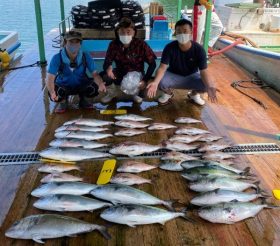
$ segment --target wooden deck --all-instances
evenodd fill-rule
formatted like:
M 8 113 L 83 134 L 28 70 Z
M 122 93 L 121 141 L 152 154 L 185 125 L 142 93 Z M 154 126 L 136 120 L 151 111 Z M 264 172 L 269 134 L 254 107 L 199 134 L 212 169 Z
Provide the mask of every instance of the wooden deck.
M 216 78 L 218 86 L 221 91 L 218 96 L 219 100 L 217 104 L 208 103 L 202 108 L 184 100 L 184 92 L 178 90 L 174 99 L 174 103 L 161 107 L 153 107 L 141 112 L 138 107 L 128 108 L 128 111 L 146 116 L 153 117 L 155 122 L 161 122 L 172 123 L 177 116 L 187 116 L 201 118 L 205 124 L 198 126 L 207 128 L 216 134 L 224 136 L 225 141 L 229 143 L 265 143 L 277 142 L 275 135 L 280 132 L 280 121 L 279 112 L 280 98 L 279 94 L 269 89 L 264 90 L 258 89 L 248 91 L 253 95 L 264 102 L 269 109 L 265 110 L 254 102 L 238 93 L 229 84 L 234 80 L 248 79 L 250 76 L 226 58 L 221 56 L 211 59 L 210 70 L 212 75 Z M 226 225 L 212 224 L 199 219 L 195 213 L 189 213 L 190 217 L 198 219 L 198 223 L 192 224 L 180 218 L 167 222 L 164 226 L 155 224 L 131 228 L 121 225 L 114 225 L 108 228 L 113 240 L 107 241 L 96 232 L 89 233 L 72 238 L 64 238 L 52 240 L 46 240 L 46 245 L 173 245 L 276 245 L 280 245 L 280 210 L 264 210 L 254 218 L 232 225 Z M 70 110 L 64 115 L 53 114 L 54 104 L 49 101 L 44 90 L 45 69 L 35 68 L 27 68 L 8 73 L 0 78 L 4 86 L 4 92 L 0 94 L 0 137 L 1 141 L 0 152 L 20 152 L 44 149 L 53 138 L 54 130 L 64 122 L 73 118 L 82 116 L 110 120 L 113 116 L 102 116 L 96 111 L 82 111 L 74 109 Z M 36 245 L 30 240 L 15 240 L 5 237 L 4 233 L 15 221 L 31 214 L 48 213 L 37 209 L 31 205 L 37 200 L 29 195 L 32 190 L 38 186 L 43 175 L 37 172 L 38 165 L 22 166 L 0 166 L 0 220 L 1 224 L 0 239 L 1 245 Z M 156 179 L 154 185 L 147 184 L 139 186 L 139 188 L 163 199 L 179 199 L 186 204 L 195 193 L 188 191 L 186 181 L 177 173 L 172 173 L 156 169 L 140 176 Z M 249 166 L 261 182 L 261 188 L 270 193 L 272 189 L 280 188 L 280 154 L 261 154 L 241 156 L 236 160 L 238 167 L 243 168 Z M 83 173 L 73 172 L 71 174 L 83 176 L 86 182 L 96 182 L 101 167 L 102 161 L 80 163 Z M 173 131 L 163 131 L 154 133 L 148 133 L 132 139 L 156 144 L 171 135 Z M 99 211 L 92 213 L 63 213 L 90 222 L 106 225 L 107 223 L 99 218 Z M 35 49 L 24 56 L 18 65 L 32 63 L 39 59 Z M 46 44 L 48 61 L 55 51 L 48 40 Z M 146 159 L 147 163 L 158 164 L 158 159 Z M 280 202 L 272 198 L 268 201 L 279 206 Z M 125 138 L 115 138 L 113 142 L 120 142 Z M 50 34 L 47 39 L 49 40 L 56 34 Z

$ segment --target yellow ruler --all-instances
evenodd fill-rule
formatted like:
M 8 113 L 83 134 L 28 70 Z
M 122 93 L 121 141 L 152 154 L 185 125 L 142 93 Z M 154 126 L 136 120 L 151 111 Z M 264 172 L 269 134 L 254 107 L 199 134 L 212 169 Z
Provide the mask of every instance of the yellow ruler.
M 106 160 L 103 165 L 102 169 L 98 178 L 97 183 L 98 185 L 107 184 L 110 180 L 114 170 L 116 164 L 116 160 L 114 159 L 109 159 L 111 160 Z
M 274 196 L 277 200 L 280 200 L 280 190 L 275 189 L 272 191 Z
M 67 164 L 76 164 L 76 162 L 71 161 L 67 161 L 55 160 L 51 159 L 41 158 L 40 161 L 46 163 L 52 163 Z
M 100 110 L 100 114 L 107 115 L 120 115 L 127 114 L 127 110 L 125 109 L 117 109 L 113 110 Z

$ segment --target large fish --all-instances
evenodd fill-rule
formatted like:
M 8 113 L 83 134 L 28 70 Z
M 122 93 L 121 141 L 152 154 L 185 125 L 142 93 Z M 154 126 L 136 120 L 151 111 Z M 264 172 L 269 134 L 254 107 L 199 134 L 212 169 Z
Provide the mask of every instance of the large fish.
M 222 139 L 222 138 L 221 136 L 217 136 L 210 134 L 203 134 L 205 135 L 200 135 L 200 137 L 199 141 L 207 142 L 211 142 L 216 141 Z
M 179 127 L 181 128 L 177 129 L 175 133 L 178 134 L 194 135 L 205 134 L 210 134 L 210 132 L 209 131 L 197 128 L 187 127 Z
M 81 195 L 89 194 L 91 190 L 97 188 L 97 185 L 79 182 L 51 182 L 53 183 L 49 183 L 43 184 L 35 189 L 31 193 L 32 196 L 39 197 L 50 195 L 60 194 Z
M 202 218 L 213 223 L 219 223 L 232 224 L 239 221 L 252 217 L 254 217 L 264 208 L 278 208 L 280 207 L 264 204 L 247 203 L 239 202 L 231 202 L 229 203 L 223 203 L 211 206 L 206 206 L 199 209 L 198 215 Z
M 149 126 L 149 124 L 142 123 L 140 122 L 128 120 L 121 120 L 123 121 L 119 121 L 115 122 L 115 125 L 118 126 L 128 128 L 145 128 Z
M 200 135 L 176 135 L 172 136 L 170 139 L 169 137 L 169 141 L 172 141 L 186 143 L 191 143 L 197 141 L 201 140 L 200 139 Z
M 122 129 L 124 130 L 120 130 L 114 133 L 115 136 L 133 136 L 143 134 L 146 132 L 142 130 L 132 129 Z
M 188 151 L 197 149 L 198 145 L 182 143 L 182 142 L 165 141 L 164 141 L 162 145 L 164 146 L 164 148 L 175 151 Z
M 96 119 L 92 119 L 80 118 L 79 119 L 75 119 L 64 123 L 63 125 L 71 125 L 73 124 L 82 125 L 94 127 L 100 127 L 108 125 L 111 125 L 115 122 L 109 121 L 100 120 Z
M 146 179 L 141 177 L 134 174 L 128 173 L 117 173 L 119 174 L 115 174 L 110 180 L 110 183 L 117 184 L 129 185 L 133 185 L 138 184 L 136 185 L 147 183 L 151 184 L 152 183 L 150 179 Z
M 133 204 L 154 205 L 158 205 L 160 204 L 172 209 L 172 201 L 170 201 L 162 200 L 147 193 L 138 189 L 134 188 L 130 186 L 117 184 L 109 184 L 107 185 L 99 186 L 91 191 L 90 194 L 100 199 L 112 202 L 114 204 Z
M 41 180 L 42 183 L 59 182 L 76 182 L 83 181 L 83 178 L 59 172 L 55 173 L 53 173 L 49 174 L 43 178 Z
M 182 217 L 188 220 L 184 212 L 174 212 L 150 206 L 140 205 L 129 204 L 127 205 L 120 205 L 111 207 L 103 211 L 100 216 L 104 219 L 108 221 L 120 224 L 125 224 L 131 227 L 135 227 L 137 225 L 149 224 L 158 223 L 163 225 L 170 220 L 178 217 Z
M 160 158 L 162 159 L 160 160 L 166 160 L 183 161 L 196 160 L 200 158 L 198 157 L 189 155 L 179 152 L 173 151 L 169 151 L 171 152 L 168 152 Z
M 203 154 L 202 158 L 205 159 L 207 159 L 217 161 L 226 159 L 230 159 L 235 158 L 235 156 L 230 154 L 219 151 L 210 151 Z
M 189 124 L 196 123 L 202 123 L 202 121 L 192 118 L 188 117 L 179 117 L 173 122 L 178 123 L 185 123 Z
M 45 164 L 38 168 L 38 172 L 49 173 L 64 172 L 73 170 L 77 170 L 80 171 L 80 168 L 78 166 L 71 164 Z
M 126 121 L 124 120 L 135 121 L 145 121 L 152 120 L 152 118 L 150 118 L 134 114 L 128 114 L 124 115 L 120 115 L 113 117 L 117 120 Z
M 263 198 L 268 197 L 262 194 L 256 193 L 252 193 L 240 192 L 228 190 L 220 189 L 216 189 L 216 190 L 205 192 L 198 195 L 191 199 L 190 203 L 199 206 L 205 206 L 212 205 L 224 202 L 238 201 L 239 202 L 248 202 L 254 200 L 258 198 Z
M 182 161 L 167 160 L 165 161 L 160 163 L 159 168 L 164 170 L 173 171 L 183 171 L 184 169 L 181 165 Z
M 111 155 L 107 153 L 100 152 L 92 150 L 85 149 L 79 148 L 58 148 L 53 147 L 40 151 L 39 155 L 44 158 L 52 159 L 64 161 L 79 161 L 89 159 L 93 159 L 110 157 Z
M 74 139 L 62 138 L 58 138 L 60 139 L 55 139 L 48 144 L 52 147 L 72 147 L 74 148 L 81 147 L 85 149 L 92 149 L 104 147 L 108 145 L 109 144 L 101 143 L 97 142 L 88 140 L 80 139 Z
M 98 209 L 105 207 L 112 206 L 112 204 L 110 203 L 104 202 L 94 199 L 77 195 L 61 194 L 57 194 L 55 195 L 50 195 L 42 197 L 36 201 L 33 205 L 35 207 L 43 210 L 56 211 L 64 212 L 67 211 L 89 211 L 91 212 Z
M 214 178 L 210 178 L 212 179 L 207 178 L 203 178 L 189 183 L 189 188 L 194 191 L 199 192 L 203 192 L 212 191 L 218 189 L 223 189 L 235 191 L 243 191 L 249 188 L 252 188 L 258 191 L 259 189 L 259 182 L 251 183 L 246 182 L 244 181 L 226 177 L 218 177 Z
M 142 162 L 130 160 L 129 161 L 125 161 L 122 165 L 117 168 L 118 173 L 119 172 L 134 173 L 139 173 L 144 171 L 148 171 L 157 168 L 157 166 L 150 165 Z
M 224 149 L 230 147 L 230 145 L 222 144 L 206 144 L 202 146 L 197 150 L 201 152 L 214 151 L 219 151 Z
M 151 124 L 148 128 L 148 130 L 162 130 L 169 129 L 178 128 L 175 126 L 170 124 L 162 123 L 155 123 Z
M 26 217 L 16 222 L 5 232 L 5 236 L 12 238 L 21 239 L 31 239 L 36 242 L 43 244 L 42 239 L 47 239 L 58 238 L 66 236 L 72 237 L 73 236 L 82 233 L 90 232 L 94 230 L 98 230 L 106 239 L 110 239 L 111 237 L 104 226 L 93 224 L 88 223 L 84 221 L 69 217 L 53 214 L 43 214 L 39 215 L 34 215 Z
M 134 156 L 141 155 L 141 154 L 153 152 L 160 149 L 162 147 L 159 145 L 152 145 L 140 142 L 139 142 L 125 141 L 127 142 L 120 143 L 114 146 L 113 147 L 109 152 L 112 154 L 117 155 L 121 155 Z
M 96 127 L 87 126 L 72 124 L 74 125 L 64 125 L 56 129 L 55 132 L 64 131 L 80 131 L 97 132 L 101 132 L 109 130 L 108 128 Z
M 114 136 L 112 134 L 104 133 L 93 132 L 83 131 L 58 131 L 60 132 L 56 132 L 55 135 L 56 138 L 73 138 L 77 139 L 92 140 L 97 140 L 106 138 Z

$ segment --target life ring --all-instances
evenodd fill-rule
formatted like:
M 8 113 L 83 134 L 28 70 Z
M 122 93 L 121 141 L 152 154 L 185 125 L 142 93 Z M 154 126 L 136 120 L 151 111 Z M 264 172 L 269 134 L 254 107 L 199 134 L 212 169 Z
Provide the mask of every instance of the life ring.
M 9 54 L 6 50 L 1 50 L 0 48 L 0 68 L 3 69 L 7 68 L 9 66 L 11 59 L 10 55 Z

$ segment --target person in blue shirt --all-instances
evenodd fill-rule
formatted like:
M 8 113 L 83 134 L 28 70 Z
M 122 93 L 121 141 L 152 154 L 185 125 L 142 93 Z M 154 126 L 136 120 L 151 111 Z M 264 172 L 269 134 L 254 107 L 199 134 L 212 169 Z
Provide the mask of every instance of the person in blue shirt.
M 57 113 L 64 113 L 67 108 L 67 99 L 69 95 L 79 95 L 80 100 L 79 103 L 79 107 L 89 109 L 93 108 L 93 104 L 89 103 L 89 99 L 97 96 L 99 92 L 106 92 L 106 87 L 101 77 L 95 70 L 94 62 L 88 53 L 83 52 L 81 49 L 82 36 L 80 32 L 70 31 L 64 35 L 64 40 L 63 47 L 60 52 L 53 56 L 48 69 L 48 73 L 46 85 L 48 90 L 50 99 L 58 104 L 55 111 Z M 93 79 L 88 77 L 87 72 L 92 75 Z

